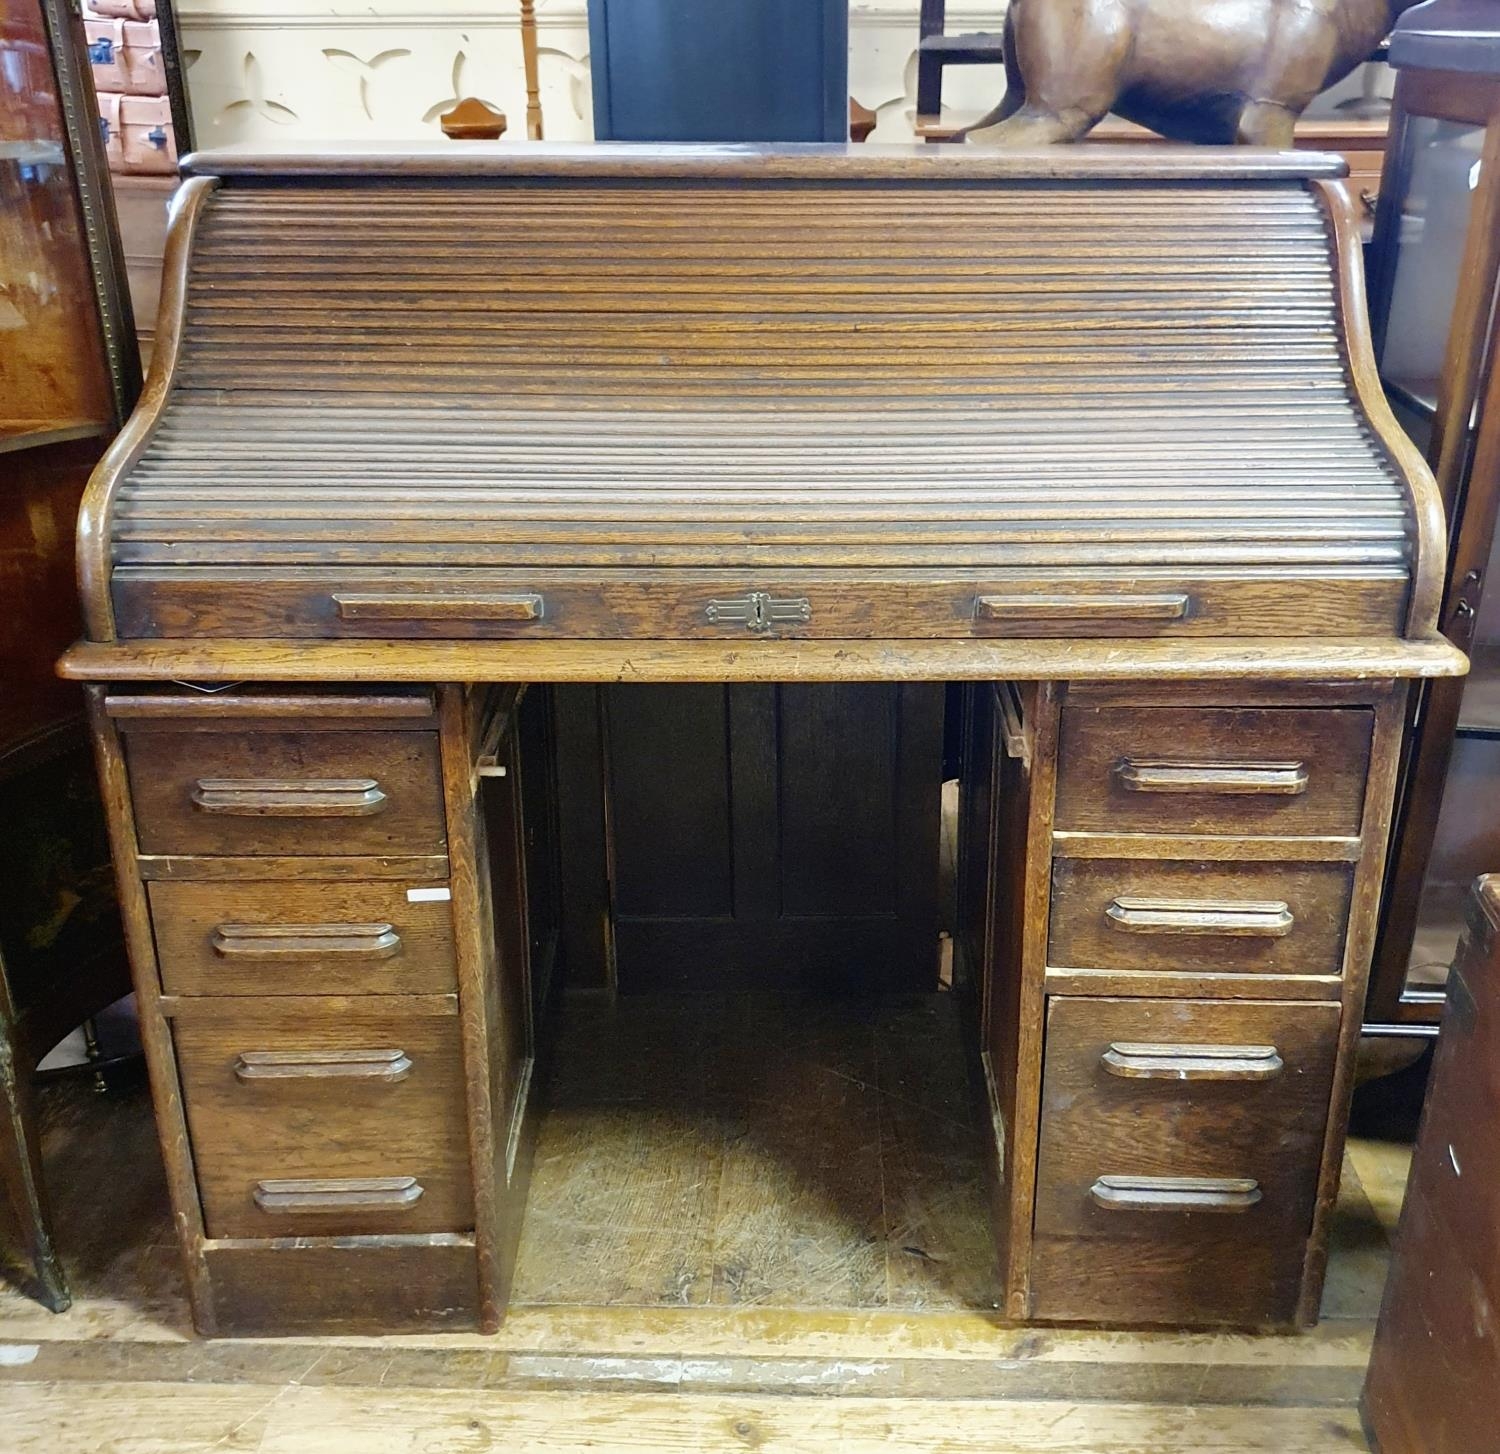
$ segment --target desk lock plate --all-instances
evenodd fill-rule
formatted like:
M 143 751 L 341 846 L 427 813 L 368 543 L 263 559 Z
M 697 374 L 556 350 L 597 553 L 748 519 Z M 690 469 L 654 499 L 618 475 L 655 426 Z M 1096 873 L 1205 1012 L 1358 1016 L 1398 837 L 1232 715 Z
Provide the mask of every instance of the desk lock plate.
M 710 599 L 705 608 L 706 619 L 712 624 L 738 624 L 753 632 L 764 632 L 781 623 L 805 624 L 811 620 L 811 605 L 807 597 L 777 598 L 763 592 L 751 592 L 742 596 L 724 599 Z

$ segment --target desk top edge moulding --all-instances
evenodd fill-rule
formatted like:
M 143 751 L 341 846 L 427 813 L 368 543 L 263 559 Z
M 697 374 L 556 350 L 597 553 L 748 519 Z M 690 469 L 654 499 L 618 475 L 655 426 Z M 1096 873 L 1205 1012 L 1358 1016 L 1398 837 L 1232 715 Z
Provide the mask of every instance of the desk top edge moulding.
M 209 152 L 187 157 L 166 256 L 159 346 L 140 406 L 94 475 L 79 522 L 79 572 L 89 634 L 61 668 L 75 679 L 472 680 L 1214 677 L 1364 679 L 1461 673 L 1464 660 L 1434 631 L 1444 532 L 1430 473 L 1386 407 L 1371 358 L 1355 225 L 1333 156 L 1242 149 L 1059 148 L 1033 153 L 857 146 L 474 146 Z

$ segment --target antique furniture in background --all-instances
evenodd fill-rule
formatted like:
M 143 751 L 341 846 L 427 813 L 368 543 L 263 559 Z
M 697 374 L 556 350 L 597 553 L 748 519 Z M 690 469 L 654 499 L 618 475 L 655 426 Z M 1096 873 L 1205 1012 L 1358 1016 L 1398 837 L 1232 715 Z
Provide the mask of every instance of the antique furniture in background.
M 1494 1129 L 1500 1122 L 1500 877 L 1485 874 L 1466 895 L 1466 927 L 1451 966 L 1443 1021 L 1362 1401 L 1362 1412 L 1375 1454 L 1475 1454 L 1496 1444 L 1492 1391 L 1500 1375 L 1500 1148 Z
M 88 689 L 162 1139 L 196 1321 L 205 1333 L 498 1323 L 520 1214 L 558 886 L 545 740 L 550 684 L 792 684 L 861 697 L 966 682 L 962 957 L 989 1081 L 997 1239 L 1010 1318 L 1296 1327 L 1316 1318 L 1409 678 L 1463 671 L 1463 656 L 1433 630 L 1444 555 L 1432 479 L 1384 404 L 1365 331 L 1356 220 L 1335 160 L 1227 150 L 595 148 L 583 153 L 473 144 L 354 156 L 228 153 L 193 158 L 169 246 L 164 330 L 143 403 L 92 481 L 78 527 L 87 634 L 62 667 Z M 895 806 L 901 793 L 857 781 L 891 760 L 839 757 L 871 736 L 830 731 L 828 772 Z M 775 826 L 760 790 L 735 846 L 769 860 Z M 637 744 L 660 790 L 684 752 L 647 737 Z M 797 883 L 783 868 L 747 880 L 767 898 Z M 1131 234 L 1101 258 L 1097 238 L 1125 217 Z M 352 243 L 383 238 L 378 273 Z
M 27 1258 L 21 1277 L 55 1310 L 68 1305 L 67 1289 L 49 1232 L 29 1084 L 37 1062 L 70 1029 L 129 990 L 100 809 L 77 689 L 56 679 L 52 661 L 78 628 L 71 529 L 85 480 L 138 394 L 139 367 L 81 27 L 66 5 L 16 0 L 4 9 L 0 45 L 0 568 L 0 985 L 0 1185 Z
M 1492 5 L 1434 3 L 1407 12 L 1392 38 L 1391 61 L 1398 73 L 1389 154 L 1372 249 L 1370 287 L 1372 323 L 1381 378 L 1398 418 L 1429 459 L 1449 523 L 1449 561 L 1440 625 L 1450 639 L 1473 657 L 1474 673 L 1463 683 L 1430 684 L 1416 695 L 1366 1019 L 1377 1034 L 1436 1034 L 1446 976 L 1462 927 L 1466 889 L 1475 876 L 1500 860 L 1500 822 L 1494 807 L 1500 784 L 1500 596 L 1484 591 L 1496 554 L 1496 512 L 1500 497 L 1500 370 L 1495 367 L 1500 269 L 1500 22 Z
M 588 0 L 594 131 L 596 139 L 622 141 L 763 143 L 848 140 L 848 0 L 720 0 L 710 7 L 670 0 Z
M 1182 141 L 1291 147 L 1295 121 L 1316 96 L 1372 56 L 1399 14 L 1416 0 L 1317 0 L 1295 5 L 1282 0 L 1099 0 L 1010 0 L 1002 33 L 1007 85 L 1001 102 L 963 134 L 983 144 L 1029 146 L 1079 140 L 1109 113 Z
M 921 0 L 917 52 L 916 112 L 919 124 L 939 120 L 942 109 L 942 81 L 945 68 L 951 65 L 1001 65 L 1004 61 L 1004 42 L 1001 33 L 975 32 L 948 34 L 946 30 L 946 0 Z
M 1292 144 L 1299 150 L 1339 154 L 1349 168 L 1348 185 L 1361 207 L 1361 232 L 1368 239 L 1382 177 L 1388 132 L 1388 120 L 1339 115 L 1297 119 Z M 1110 116 L 1088 133 L 1089 144 L 1141 145 L 1146 144 L 1168 144 L 1165 138 L 1141 126 Z M 963 128 L 956 120 L 937 117 L 917 120 L 918 136 L 933 144 L 959 141 Z
M 504 113 L 473 97 L 466 97 L 459 100 L 453 108 L 439 116 L 439 124 L 445 136 L 455 140 L 498 140 L 507 129 L 508 121 Z
M 526 131 L 528 140 L 538 141 L 543 139 L 543 123 L 540 95 L 538 46 L 534 0 L 519 0 L 521 33 L 526 94 Z
M 149 362 L 154 336 L 168 209 L 177 185 L 177 157 L 193 148 L 193 130 L 172 0 L 87 0 L 88 54 L 95 81 L 128 284 L 143 359 Z

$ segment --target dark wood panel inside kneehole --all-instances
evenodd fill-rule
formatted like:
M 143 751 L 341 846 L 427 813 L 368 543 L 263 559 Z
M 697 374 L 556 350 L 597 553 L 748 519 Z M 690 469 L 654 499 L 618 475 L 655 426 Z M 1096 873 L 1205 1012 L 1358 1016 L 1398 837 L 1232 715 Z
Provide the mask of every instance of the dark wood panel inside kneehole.
M 938 842 L 942 767 L 943 689 L 940 684 L 622 685 L 559 693 L 559 771 L 565 853 L 593 872 L 576 874 L 564 907 L 574 986 L 613 982 L 621 992 L 770 990 L 840 992 L 930 990 L 936 986 L 939 885 Z

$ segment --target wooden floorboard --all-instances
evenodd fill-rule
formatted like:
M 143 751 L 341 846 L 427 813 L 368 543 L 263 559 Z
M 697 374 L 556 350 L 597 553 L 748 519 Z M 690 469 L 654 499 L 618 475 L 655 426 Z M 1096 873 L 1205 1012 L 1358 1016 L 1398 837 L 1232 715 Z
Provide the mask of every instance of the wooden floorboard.
M 790 1454 L 827 1449 L 846 1454 L 888 1454 L 892 1451 L 980 1451 L 989 1454 L 1154 1454 L 1180 1449 L 1213 1454 L 1315 1454 L 1363 1448 L 1356 1415 L 1350 1410 L 1197 1408 L 1137 1404 L 760 1397 L 679 1396 L 629 1392 L 539 1393 L 355 1390 L 292 1385 L 275 1393 L 201 1386 L 100 1384 L 83 1391 L 29 1385 L 7 1407 L 15 1449 L 109 1450 L 113 1454 L 181 1454 L 208 1449 L 264 1454 L 410 1454 L 423 1451 L 533 1450 L 642 1450 Z M 122 1433 L 122 1413 L 162 1429 L 158 1437 Z
M 949 1006 L 938 995 L 861 1014 L 742 1000 L 715 1010 L 612 1013 L 584 1003 L 564 1026 L 545 1119 L 513 1310 L 500 1332 L 369 1338 L 201 1341 L 189 1331 L 150 1115 L 143 1092 L 96 1098 L 82 1082 L 43 1091 L 48 1175 L 76 1306 L 56 1317 L 10 1287 L 0 1287 L 0 1449 L 6 1454 L 170 1454 L 214 1450 L 277 1454 L 452 1454 L 472 1450 L 969 1450 L 1117 1454 L 1295 1454 L 1364 1448 L 1354 1412 L 1409 1157 L 1406 1147 L 1356 1139 L 1349 1146 L 1322 1324 L 1302 1337 L 1010 1327 L 996 1315 L 964 1072 Z

